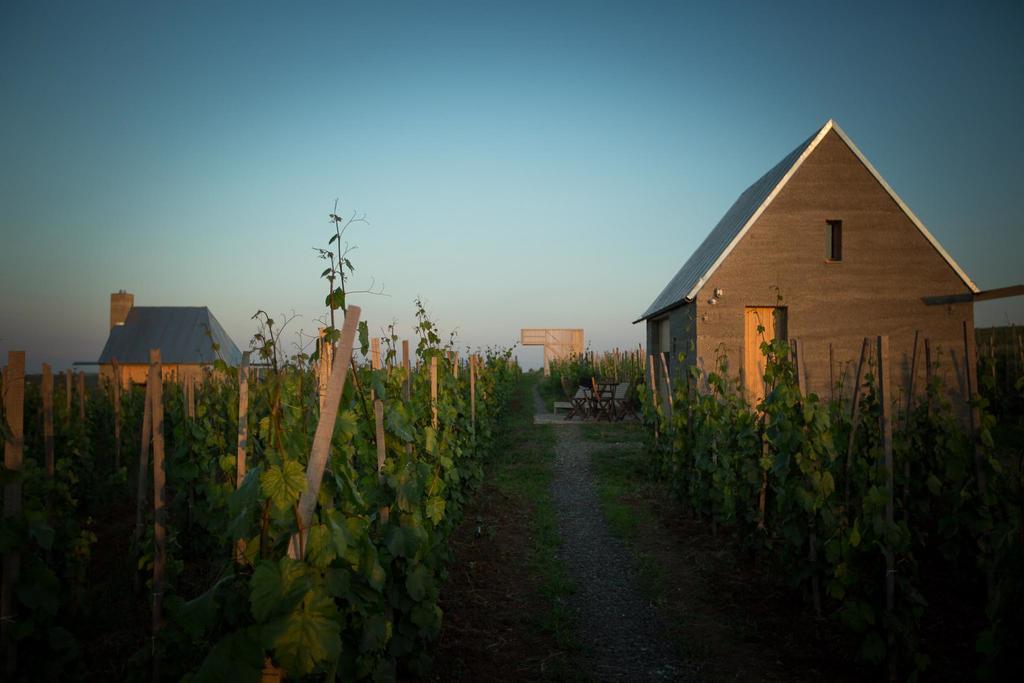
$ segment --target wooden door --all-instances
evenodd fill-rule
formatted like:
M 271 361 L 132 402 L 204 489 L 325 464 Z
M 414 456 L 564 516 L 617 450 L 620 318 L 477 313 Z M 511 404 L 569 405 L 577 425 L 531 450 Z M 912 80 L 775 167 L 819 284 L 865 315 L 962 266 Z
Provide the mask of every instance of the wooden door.
M 765 395 L 764 378 L 766 359 L 760 348 L 763 342 L 786 338 L 786 309 L 782 307 L 746 307 L 744 325 L 744 376 L 747 393 L 752 405 L 756 405 L 762 401 Z

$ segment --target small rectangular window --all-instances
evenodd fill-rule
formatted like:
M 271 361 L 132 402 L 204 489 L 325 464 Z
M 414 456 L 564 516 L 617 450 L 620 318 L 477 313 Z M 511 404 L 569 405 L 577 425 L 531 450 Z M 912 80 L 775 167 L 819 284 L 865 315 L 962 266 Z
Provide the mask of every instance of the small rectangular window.
M 842 261 L 842 220 L 827 220 L 825 235 L 826 239 L 826 260 L 835 262 Z

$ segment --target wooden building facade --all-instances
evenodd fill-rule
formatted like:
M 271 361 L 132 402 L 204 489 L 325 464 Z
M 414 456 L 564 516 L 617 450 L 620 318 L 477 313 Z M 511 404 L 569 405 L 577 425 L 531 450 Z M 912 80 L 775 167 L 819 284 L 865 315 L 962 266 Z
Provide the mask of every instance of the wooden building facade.
M 758 326 L 763 325 L 768 335 L 801 341 L 801 368 L 809 391 L 827 397 L 843 376 L 848 391 L 864 337 L 888 334 L 895 391 L 908 389 L 916 333 L 919 338 L 916 387 L 924 387 L 923 339 L 927 338 L 951 399 L 963 408 L 968 374 L 975 375 L 973 300 L 980 293 L 977 287 L 900 199 L 836 123 L 830 121 L 745 191 L 640 319 L 646 322 L 650 353 L 667 352 L 675 375 L 688 362 L 712 370 L 720 353 L 728 356 L 731 370 L 739 373 L 752 401 L 763 393 L 759 372 L 763 367 Z M 971 342 L 965 355 L 965 331 Z
M 212 313 L 207 307 L 134 307 L 134 296 L 124 290 L 111 294 L 109 335 L 98 362 L 101 381 L 115 379 L 115 364 L 123 387 L 145 383 L 148 371 L 150 350 L 160 348 L 163 378 L 174 381 L 201 381 L 213 368 L 213 364 L 219 359 L 236 366 L 241 360 L 241 353 Z

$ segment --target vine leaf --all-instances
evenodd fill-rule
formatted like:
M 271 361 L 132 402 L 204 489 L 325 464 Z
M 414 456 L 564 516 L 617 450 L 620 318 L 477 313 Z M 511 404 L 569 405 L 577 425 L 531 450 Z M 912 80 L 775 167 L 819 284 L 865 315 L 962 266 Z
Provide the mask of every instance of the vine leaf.
M 320 588 L 308 591 L 300 606 L 285 617 L 267 625 L 264 629 L 264 642 L 272 644 L 276 659 L 292 677 L 312 673 L 318 664 L 336 659 L 341 653 L 341 643 L 337 609 L 333 600 Z
M 445 498 L 438 496 L 432 496 L 427 500 L 426 507 L 427 516 L 434 522 L 435 526 L 440 523 L 444 516 L 445 508 Z
M 272 615 L 290 611 L 299 602 L 310 587 L 305 565 L 288 557 L 282 557 L 277 564 L 271 561 L 261 561 L 257 564 L 250 583 L 250 603 L 253 616 L 259 621 L 265 621 Z
M 305 472 L 298 462 L 289 460 L 285 462 L 283 468 L 275 465 L 270 467 L 260 475 L 260 482 L 262 491 L 273 503 L 278 510 L 284 510 L 295 504 L 306 486 Z

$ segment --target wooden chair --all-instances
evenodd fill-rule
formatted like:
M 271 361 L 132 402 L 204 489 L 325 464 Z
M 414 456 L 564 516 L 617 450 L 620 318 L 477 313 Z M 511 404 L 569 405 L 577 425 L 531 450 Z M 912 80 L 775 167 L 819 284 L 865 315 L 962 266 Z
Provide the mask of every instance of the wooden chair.
M 630 390 L 632 386 L 630 382 L 621 382 L 616 386 L 614 394 L 612 410 L 616 420 L 623 420 L 630 411 L 629 402 L 630 404 Z
M 567 420 L 570 420 L 577 416 L 584 418 L 588 417 L 590 400 L 590 394 L 584 387 L 579 387 L 571 400 L 571 407 L 570 411 L 566 417 Z
M 598 386 L 596 380 L 592 378 L 592 382 L 591 415 L 595 420 L 606 419 L 610 421 L 613 417 L 614 393 L 607 391 L 602 391 Z

